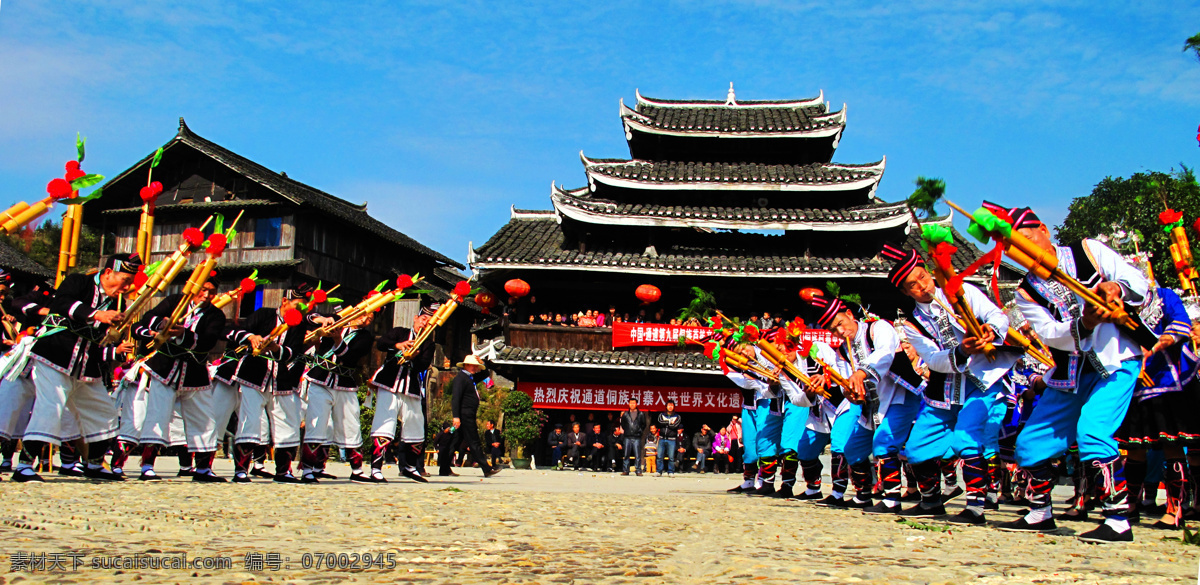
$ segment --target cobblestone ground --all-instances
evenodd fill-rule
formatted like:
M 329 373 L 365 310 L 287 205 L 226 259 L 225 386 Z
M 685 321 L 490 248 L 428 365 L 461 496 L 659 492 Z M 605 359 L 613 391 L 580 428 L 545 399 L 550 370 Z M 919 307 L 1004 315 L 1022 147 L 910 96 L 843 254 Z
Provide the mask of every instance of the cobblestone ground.
M 0 483 L 5 502 L 0 514 L 0 537 L 6 546 L 0 558 L 0 583 L 188 582 L 213 583 L 269 582 L 532 583 L 909 583 L 1195 583 L 1200 548 L 1166 539 L 1176 534 L 1138 528 L 1135 543 L 1112 546 L 1087 545 L 1071 535 L 1090 529 L 1091 523 L 1060 522 L 1060 535 L 1007 534 L 987 527 L 951 528 L 935 520 L 913 527 L 888 518 L 817 507 L 808 503 L 725 495 L 724 490 L 737 482 L 733 476 L 620 477 L 614 474 L 508 470 L 485 482 L 477 469 L 460 469 L 461 477 L 435 478 L 423 485 L 397 479 L 392 467 L 387 485 L 349 484 L 345 466 L 334 465 L 329 469 L 343 478 L 314 485 L 280 485 L 261 479 L 250 485 L 198 484 L 176 478 L 153 484 L 131 481 L 117 486 L 49 475 L 46 484 Z M 139 555 L 231 558 L 231 569 L 122 569 L 90 568 L 103 557 Z M 393 553 L 395 568 L 303 568 L 325 553 Z M 62 560 L 67 571 L 11 571 L 15 563 Z M 992 523 L 1015 518 L 1015 508 L 989 514 Z M 247 570 L 246 561 L 266 560 L 262 571 Z M 218 462 L 218 474 L 232 475 L 227 462 Z M 84 564 L 72 572 L 72 554 Z M 174 475 L 174 470 L 160 464 L 160 472 Z

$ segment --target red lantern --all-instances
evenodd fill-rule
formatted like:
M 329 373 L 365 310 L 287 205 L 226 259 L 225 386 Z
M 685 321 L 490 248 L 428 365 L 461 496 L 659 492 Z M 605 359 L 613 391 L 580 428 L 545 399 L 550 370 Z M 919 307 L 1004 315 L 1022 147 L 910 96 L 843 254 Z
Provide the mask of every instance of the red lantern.
M 489 292 L 484 291 L 477 294 L 474 298 L 474 302 L 482 308 L 482 313 L 486 315 L 489 314 L 491 309 L 496 306 L 496 298 Z
M 514 299 L 518 299 L 528 295 L 531 289 L 529 284 L 527 282 L 520 279 L 511 279 L 505 283 L 504 287 L 507 294 Z
M 638 286 L 635 292 L 635 296 L 642 301 L 642 304 L 648 304 L 656 302 L 661 298 L 661 291 L 655 286 L 647 284 Z

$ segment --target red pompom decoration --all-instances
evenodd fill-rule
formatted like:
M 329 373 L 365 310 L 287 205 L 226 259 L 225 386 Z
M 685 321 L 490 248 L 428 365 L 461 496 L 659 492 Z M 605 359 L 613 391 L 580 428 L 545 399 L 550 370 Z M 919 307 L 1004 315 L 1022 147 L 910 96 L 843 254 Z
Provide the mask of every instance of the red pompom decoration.
M 656 302 L 661 298 L 661 291 L 655 285 L 644 284 L 637 287 L 635 291 L 635 296 L 642 301 L 642 304 L 648 304 Z
M 76 160 L 70 160 L 65 163 L 65 169 L 67 172 L 76 171 L 80 170 L 80 162 Z
M 219 257 L 227 247 L 227 237 L 223 234 L 214 233 L 208 237 L 209 245 L 207 249 L 208 254 L 213 257 Z
M 148 277 L 145 271 L 145 266 L 143 265 L 135 275 L 133 283 L 135 288 L 140 288 L 148 281 Z
M 474 299 L 475 303 L 482 308 L 482 313 L 486 315 L 490 314 L 490 310 L 496 305 L 496 298 L 489 292 L 484 291 L 477 294 Z
M 327 293 L 323 290 L 318 289 L 309 294 L 310 301 L 314 304 L 320 304 L 326 302 L 327 298 Z
M 505 283 L 504 287 L 507 294 L 514 299 L 518 299 L 528 295 L 531 289 L 529 284 L 525 281 L 520 279 L 511 279 Z
M 294 309 L 290 309 L 283 314 L 285 323 L 290 327 L 296 327 L 300 325 L 303 320 L 303 314 L 299 311 Z
M 1158 215 L 1158 219 L 1161 225 L 1166 226 L 1170 225 L 1178 221 L 1182 218 L 1182 213 L 1178 211 L 1169 208 Z
M 252 279 L 248 278 L 244 278 L 240 283 L 239 287 L 243 295 L 254 291 L 256 287 L 256 282 Z
M 396 281 L 396 285 L 397 289 L 403 290 L 412 287 L 414 284 L 412 277 L 406 274 L 401 274 Z
M 152 203 L 163 190 L 162 183 L 155 181 L 146 186 L 141 188 L 139 194 L 142 200 L 146 203 Z
M 73 181 L 77 179 L 86 175 L 86 173 L 78 169 L 72 170 L 67 170 L 64 178 L 69 182 Z
M 744 338 L 750 343 L 757 342 L 760 337 L 760 331 L 757 326 L 751 323 L 747 323 L 743 328 Z
M 820 289 L 814 288 L 804 288 L 799 291 L 800 298 L 804 301 L 810 303 L 816 298 L 824 297 L 824 293 Z
M 364 300 L 373 298 L 382 294 L 381 292 L 376 290 L 373 290 L 368 292 L 366 296 L 365 295 Z
M 197 248 L 201 246 L 205 240 L 205 237 L 203 233 L 199 228 L 191 227 L 184 230 L 182 237 L 185 243 L 192 248 Z
M 47 191 L 50 196 L 55 199 L 62 199 L 71 197 L 74 191 L 67 180 L 60 178 L 55 178 L 48 183 L 47 187 Z
M 469 281 L 459 281 L 455 286 L 453 290 L 454 295 L 460 298 L 465 298 L 470 292 L 471 287 Z

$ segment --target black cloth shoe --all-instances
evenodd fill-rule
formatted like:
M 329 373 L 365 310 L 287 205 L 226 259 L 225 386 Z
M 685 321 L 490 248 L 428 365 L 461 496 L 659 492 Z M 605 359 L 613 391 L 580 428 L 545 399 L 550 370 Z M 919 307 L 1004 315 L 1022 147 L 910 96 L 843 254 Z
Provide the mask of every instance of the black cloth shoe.
M 933 518 L 947 515 L 943 505 L 939 505 L 932 507 L 927 507 L 919 504 L 910 508 L 898 512 L 897 515 L 906 518 Z
M 85 472 L 77 467 L 58 467 L 58 475 L 62 476 L 73 477 L 81 477 L 85 476 Z
M 272 476 L 273 481 L 280 483 L 299 483 L 302 481 L 289 473 L 287 474 L 281 474 Z
M 947 521 L 953 524 L 970 525 L 985 525 L 986 521 L 983 514 L 977 514 L 969 510 L 965 509 L 958 514 L 954 515 L 947 519 Z
M 1182 526 L 1178 524 L 1165 522 L 1160 519 L 1150 526 L 1151 528 L 1165 530 L 1179 530 Z
M 846 500 L 845 505 L 847 508 L 864 510 L 873 506 L 873 500 L 869 498 L 863 501 L 858 501 L 857 498 L 853 498 Z
M 199 482 L 222 483 L 226 482 L 226 479 L 211 473 L 200 473 L 196 472 L 191 474 L 191 478 L 193 482 Z
M 484 473 L 484 478 L 489 478 L 493 477 L 497 475 L 501 472 L 501 468 L 493 468 L 488 471 Z
M 1082 508 L 1071 508 L 1058 515 L 1058 517 L 1066 520 L 1077 521 L 1088 521 L 1088 513 L 1086 509 Z
M 313 476 L 319 479 L 325 479 L 336 480 L 337 478 L 336 476 L 328 473 L 323 470 L 313 472 Z
M 889 507 L 882 501 L 862 510 L 863 514 L 896 514 L 902 510 L 899 505 L 893 507 Z
M 806 491 L 794 496 L 794 499 L 799 500 L 811 501 L 814 500 L 821 500 L 823 497 L 822 492 L 818 491 L 810 494 Z
M 1165 505 L 1154 504 L 1146 505 L 1139 504 L 1135 507 L 1141 512 L 1143 512 L 1148 516 L 1163 515 L 1166 511 Z
M 189 477 L 194 475 L 195 473 L 194 469 L 181 468 L 177 473 L 177 477 Z
M 1001 531 L 1016 532 L 1024 532 L 1045 533 L 1056 532 L 1057 526 L 1053 518 L 1049 518 L 1035 524 L 1030 524 L 1023 516 L 1017 520 L 1000 524 L 995 527 Z
M 18 471 L 14 473 L 11 479 L 17 482 L 44 482 L 45 480 L 41 476 L 36 473 L 31 473 L 25 474 L 18 470 Z
M 11 462 L 0 463 L 0 473 L 11 473 L 13 470 L 13 466 Z
M 310 484 L 316 484 L 320 483 L 315 474 L 310 473 L 306 473 L 301 476 L 300 481 L 301 483 Z
M 752 491 L 746 492 L 751 496 L 761 497 L 770 496 L 776 492 L 775 488 L 773 484 L 764 483 L 761 487 Z
M 984 507 L 985 510 L 999 510 L 999 501 L 994 502 L 989 500 L 985 500 Z
M 232 479 L 232 483 L 251 483 L 251 480 L 248 475 L 235 475 Z
M 961 487 L 956 485 L 949 494 L 943 494 L 942 499 L 943 504 L 947 503 L 956 498 L 964 494 L 965 490 Z
M 903 502 L 917 502 L 921 501 L 921 495 L 919 491 L 903 494 L 899 501 Z
M 844 498 L 837 498 L 831 494 L 823 499 L 816 502 L 817 505 L 834 508 L 847 508 Z
M 790 499 L 794 498 L 792 486 L 788 485 L 785 485 L 768 496 L 769 497 L 781 499 Z
M 1133 542 L 1133 534 L 1131 529 L 1119 533 L 1105 522 L 1098 527 L 1092 530 L 1078 535 L 1079 539 L 1085 542 L 1104 544 L 1122 542 Z
M 90 479 L 93 479 L 105 481 L 124 481 L 123 475 L 114 474 L 114 473 L 102 467 L 96 468 L 86 468 L 83 472 L 84 476 Z
M 423 477 L 419 474 L 415 472 L 406 469 L 402 469 L 400 475 L 402 477 L 421 483 L 428 483 L 428 480 Z
M 275 476 L 275 474 L 269 472 L 264 468 L 252 467 L 249 473 L 252 475 L 260 477 L 273 479 Z
M 162 477 L 156 474 L 142 472 L 138 479 L 141 481 L 161 481 Z
M 351 473 L 348 481 L 355 483 L 376 483 L 371 476 L 360 473 Z

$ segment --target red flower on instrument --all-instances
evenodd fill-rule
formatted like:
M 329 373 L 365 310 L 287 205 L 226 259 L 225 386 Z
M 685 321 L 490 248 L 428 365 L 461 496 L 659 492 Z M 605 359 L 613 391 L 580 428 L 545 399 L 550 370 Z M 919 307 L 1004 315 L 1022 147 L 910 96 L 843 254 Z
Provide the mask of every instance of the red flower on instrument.
M 414 284 L 412 277 L 406 274 L 402 274 L 397 277 L 396 283 L 397 289 L 403 290 L 409 288 L 411 288 Z
M 751 323 L 748 323 L 744 326 L 743 331 L 745 340 L 749 343 L 754 343 L 758 341 L 760 337 L 760 331 L 757 326 Z
M 87 174 L 81 170 L 77 168 L 75 169 L 68 169 L 65 174 L 64 178 L 69 182 L 84 176 Z
M 70 160 L 65 163 L 65 169 L 67 172 L 76 171 L 80 170 L 80 162 L 77 160 Z
M 471 287 L 469 282 L 465 281 L 459 281 L 455 286 L 453 293 L 456 297 L 462 298 L 466 297 L 470 292 Z
M 256 284 L 254 280 L 250 278 L 244 278 L 240 283 L 239 287 L 243 295 L 254 291 L 256 287 Z
M 145 271 L 145 265 L 142 265 L 139 269 L 139 271 L 135 274 L 133 283 L 135 289 L 139 289 L 148 281 L 148 277 Z
M 318 289 L 311 292 L 309 296 L 310 301 L 314 304 L 320 304 L 326 302 L 327 298 L 327 293 L 323 290 Z
M 191 248 L 199 248 L 205 240 L 203 232 L 199 229 L 194 227 L 191 227 L 184 230 L 182 237 L 185 243 Z
M 1161 225 L 1167 226 L 1181 220 L 1183 213 L 1169 208 L 1158 215 L 1158 219 Z
M 55 178 L 48 183 L 47 187 L 47 191 L 50 196 L 55 199 L 63 199 L 71 197 L 74 192 L 70 184 L 67 180 L 60 178 Z
M 812 349 L 813 343 L 810 339 L 805 339 L 801 341 L 800 352 L 805 357 L 809 356 Z
M 144 187 L 142 187 L 139 192 L 140 197 L 144 202 L 149 204 L 154 202 L 156 200 L 157 196 L 161 194 L 163 190 L 163 186 L 159 181 L 155 181 Z
M 207 250 L 208 254 L 215 258 L 220 257 L 227 246 L 227 237 L 223 234 L 215 233 L 209 236 L 208 241 L 209 244 Z
M 283 314 L 285 323 L 290 327 L 295 327 L 300 325 L 303 319 L 303 314 L 299 311 L 294 309 L 290 309 Z
M 382 294 L 381 292 L 376 290 L 373 290 L 368 292 L 364 298 L 364 300 L 374 298 L 372 297 L 378 296 Z

